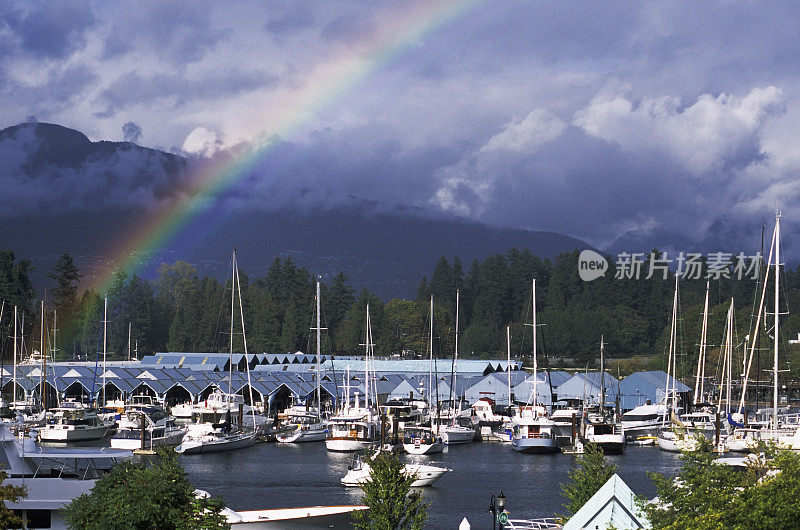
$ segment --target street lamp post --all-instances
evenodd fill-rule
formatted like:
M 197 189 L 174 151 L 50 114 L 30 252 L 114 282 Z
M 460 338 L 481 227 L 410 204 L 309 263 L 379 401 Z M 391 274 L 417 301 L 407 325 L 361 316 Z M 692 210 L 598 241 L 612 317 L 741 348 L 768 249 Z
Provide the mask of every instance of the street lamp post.
M 498 520 L 499 514 L 502 514 L 505 510 L 506 502 L 506 498 L 501 490 L 500 495 L 496 497 L 493 493 L 491 496 L 490 502 L 490 506 L 487 511 L 493 514 L 493 530 L 497 529 L 496 528 L 496 523 Z M 503 523 L 501 523 L 501 530 L 502 530 Z

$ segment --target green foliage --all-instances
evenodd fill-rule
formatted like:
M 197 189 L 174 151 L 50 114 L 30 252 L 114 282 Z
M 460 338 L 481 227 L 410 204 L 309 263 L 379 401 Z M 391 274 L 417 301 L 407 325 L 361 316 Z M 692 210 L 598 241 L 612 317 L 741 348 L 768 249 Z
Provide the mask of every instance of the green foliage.
M 223 529 L 231 527 L 220 514 L 222 503 L 206 499 L 199 501 L 195 499 L 194 490 L 176 456 L 172 451 L 162 450 L 151 468 L 128 462 L 119 463 L 97 481 L 90 494 L 85 494 L 75 499 L 65 508 L 65 518 L 70 528 L 91 530 L 112 529 Z
M 362 487 L 364 494 L 362 501 L 370 509 L 357 512 L 353 516 L 356 528 L 364 530 L 415 530 L 422 529 L 427 518 L 427 505 L 423 500 L 422 494 L 418 490 L 410 491 L 414 477 L 406 475 L 403 471 L 403 464 L 397 456 L 391 453 L 382 453 L 371 459 L 365 457 L 365 461 L 371 466 L 370 478 Z
M 3 484 L 8 476 L 4 470 L 0 469 L 0 528 L 10 528 L 19 527 L 23 521 L 21 517 L 17 516 L 13 511 L 5 505 L 5 502 L 17 502 L 27 496 L 27 489 L 23 486 L 16 486 L 7 484 Z
M 748 471 L 738 471 L 728 466 L 714 463 L 714 454 L 703 452 L 686 453 L 681 456 L 682 462 L 680 471 L 675 478 L 651 474 L 657 488 L 659 504 L 641 502 L 642 506 L 655 529 L 765 528 L 795 528 L 800 517 L 800 505 L 797 501 L 800 495 L 800 455 L 790 451 L 777 451 L 773 448 L 761 448 L 760 462 L 750 467 Z
M 577 456 L 576 461 L 577 466 L 568 472 L 570 481 L 561 485 L 563 494 L 570 502 L 564 505 L 569 515 L 574 515 L 616 472 L 617 468 L 615 464 L 606 461 L 602 450 L 596 445 L 588 442 L 584 447 L 584 453 Z

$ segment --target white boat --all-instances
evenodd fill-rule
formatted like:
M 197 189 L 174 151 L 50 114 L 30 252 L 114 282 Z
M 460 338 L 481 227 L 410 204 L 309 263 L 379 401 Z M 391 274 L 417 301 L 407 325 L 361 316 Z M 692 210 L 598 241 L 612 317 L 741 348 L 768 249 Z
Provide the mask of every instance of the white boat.
M 663 403 L 658 404 L 647 404 L 638 406 L 631 410 L 621 415 L 621 423 L 628 440 L 633 440 L 643 437 L 648 437 L 656 435 L 661 429 L 664 423 L 664 419 L 667 414 L 667 406 Z
M 602 414 L 589 414 L 585 422 L 583 436 L 586 442 L 590 442 L 596 445 L 602 449 L 604 454 L 622 454 L 624 450 L 626 441 L 625 433 L 621 424 L 616 422 Z
M 39 436 L 42 441 L 51 441 L 66 442 L 96 440 L 102 439 L 112 427 L 112 423 L 102 421 L 95 412 L 84 408 L 77 403 L 68 402 L 53 410 L 54 418 L 39 430 Z
M 63 508 L 78 496 L 89 493 L 94 486 L 99 474 L 109 469 L 118 462 L 132 458 L 132 452 L 105 448 L 52 449 L 39 447 L 33 438 L 15 438 L 6 425 L 0 424 L 0 458 L 4 463 L 4 471 L 9 474 L 3 485 L 24 486 L 27 491 L 27 495 L 15 502 L 6 501 L 6 507 L 15 511 L 25 519 L 29 518 L 38 522 L 40 528 L 49 528 L 59 530 L 67 528 L 62 512 Z
M 419 455 L 441 453 L 445 445 L 441 437 L 435 434 L 432 428 L 420 426 L 406 426 L 403 432 L 403 449 L 410 454 Z
M 555 453 L 559 451 L 555 435 L 555 424 L 552 419 L 548 418 L 546 410 L 542 405 L 538 404 L 537 342 L 536 305 L 536 280 L 532 279 L 532 314 L 533 346 L 532 352 L 533 362 L 533 386 L 527 405 L 518 407 L 511 421 L 512 425 L 512 434 L 511 443 L 514 450 L 525 453 Z M 507 340 L 510 346 L 510 333 Z
M 132 450 L 174 446 L 180 444 L 188 428 L 176 426 L 173 418 L 166 413 L 163 408 L 152 402 L 147 405 L 140 396 L 134 396 L 135 400 L 140 402 L 128 405 L 118 423 L 117 431 L 111 439 L 110 444 L 112 448 Z
M 375 447 L 380 443 L 380 427 L 371 410 L 356 406 L 355 408 L 346 409 L 342 414 L 330 418 L 328 422 L 326 441 L 326 450 L 334 452 L 346 452 L 361 451 Z
M 403 471 L 406 475 L 415 477 L 411 485 L 413 487 L 423 487 L 432 485 L 451 469 L 446 468 L 421 464 L 404 464 Z M 371 466 L 362 460 L 360 456 L 356 455 L 346 475 L 341 479 L 341 483 L 345 486 L 352 487 L 357 487 L 362 485 L 370 479 Z
M 204 433 L 198 431 L 187 433 L 184 437 L 180 445 L 175 448 L 175 451 L 181 454 L 193 454 L 226 451 L 244 448 L 254 445 L 256 435 L 255 431 L 226 432 L 223 428 L 211 428 Z
M 307 409 L 304 407 L 292 407 L 283 412 L 286 419 L 284 429 L 275 436 L 278 443 L 297 443 L 325 441 L 327 433 L 326 422 L 321 420 L 317 411 L 313 409 Z
M 693 434 L 672 430 L 665 430 L 658 434 L 657 441 L 658 446 L 662 451 L 673 452 L 693 452 L 699 450 L 701 446 L 701 440 L 700 435 Z
M 557 444 L 561 447 L 573 445 L 574 441 L 580 437 L 580 424 L 583 413 L 580 409 L 569 407 L 571 408 L 562 408 L 553 410 L 550 418 L 554 424 L 554 432 Z
M 512 421 L 513 426 L 511 443 L 513 448 L 517 451 L 525 453 L 542 454 L 556 453 L 560 451 L 554 434 L 554 422 L 546 416 L 544 406 L 520 406 Z
M 244 418 L 247 407 L 243 395 L 231 393 L 230 382 L 232 378 L 233 334 L 235 318 L 236 296 L 238 292 L 239 312 L 241 319 L 241 329 L 245 358 L 247 358 L 247 346 L 239 274 L 235 250 L 232 257 L 231 319 L 230 329 L 229 364 L 228 380 L 229 384 L 228 392 L 224 393 L 217 389 L 202 402 L 195 406 L 192 417 L 193 422 L 187 426 L 188 430 L 180 444 L 174 451 L 183 454 L 191 454 L 234 450 L 252 446 L 258 434 L 259 425 L 253 408 L 249 407 L 252 424 L 249 428 L 244 425 Z M 249 366 L 246 362 L 247 370 L 247 385 L 250 390 L 250 402 L 253 403 L 252 388 Z

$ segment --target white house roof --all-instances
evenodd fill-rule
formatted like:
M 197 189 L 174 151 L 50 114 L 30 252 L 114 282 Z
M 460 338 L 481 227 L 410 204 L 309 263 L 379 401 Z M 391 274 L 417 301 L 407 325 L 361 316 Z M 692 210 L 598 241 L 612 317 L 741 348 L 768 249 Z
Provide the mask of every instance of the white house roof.
M 614 474 L 569 520 L 563 527 L 564 530 L 577 530 L 587 528 L 606 528 L 629 529 L 650 528 L 649 521 L 636 504 L 635 495 L 627 485 L 618 475 Z

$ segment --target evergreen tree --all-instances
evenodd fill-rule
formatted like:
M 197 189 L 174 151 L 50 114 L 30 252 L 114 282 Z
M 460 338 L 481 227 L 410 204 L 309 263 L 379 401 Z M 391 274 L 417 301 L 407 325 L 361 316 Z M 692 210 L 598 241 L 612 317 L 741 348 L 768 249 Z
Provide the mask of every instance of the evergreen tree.
M 427 506 L 419 490 L 411 491 L 411 485 L 415 478 L 404 473 L 404 465 L 394 453 L 381 453 L 372 459 L 365 458 L 370 467 L 370 479 L 361 487 L 364 494 L 362 501 L 370 509 L 356 512 L 353 517 L 356 528 L 364 530 L 415 530 L 422 529 L 427 519 Z
M 570 502 L 564 506 L 570 515 L 574 515 L 616 472 L 617 466 L 606 461 L 602 450 L 594 444 L 588 442 L 584 447 L 584 453 L 576 457 L 577 467 L 569 471 L 568 475 L 571 481 L 562 485 L 562 493 Z
M 58 313 L 59 317 L 66 321 L 71 317 L 77 303 L 78 285 L 82 277 L 70 254 L 65 252 L 58 259 L 52 271 L 46 275 L 56 281 L 56 286 L 50 291 L 54 301 L 54 305 Z

